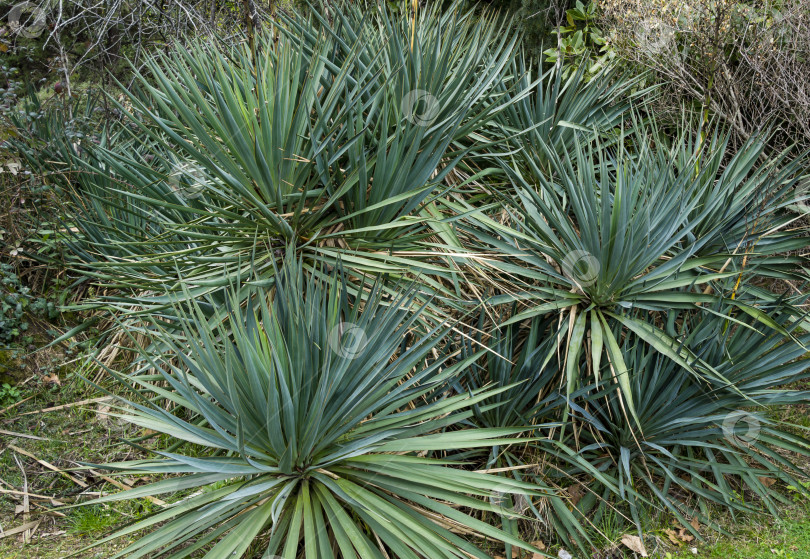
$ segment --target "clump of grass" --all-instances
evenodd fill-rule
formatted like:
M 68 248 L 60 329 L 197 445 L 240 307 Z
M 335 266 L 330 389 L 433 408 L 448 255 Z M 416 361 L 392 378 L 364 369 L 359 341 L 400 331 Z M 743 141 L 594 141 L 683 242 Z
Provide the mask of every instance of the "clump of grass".
M 68 516 L 69 526 L 68 530 L 72 533 L 78 535 L 94 535 L 103 533 L 120 521 L 122 517 L 120 513 L 108 506 L 100 505 L 95 505 L 71 510 Z

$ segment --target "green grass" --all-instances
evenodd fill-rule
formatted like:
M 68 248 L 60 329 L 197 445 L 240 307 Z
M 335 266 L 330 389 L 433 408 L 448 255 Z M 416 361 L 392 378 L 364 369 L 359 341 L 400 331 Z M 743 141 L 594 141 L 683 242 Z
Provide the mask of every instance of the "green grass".
M 794 515 L 770 527 L 768 522 L 763 526 L 742 525 L 742 534 L 735 534 L 734 538 L 721 540 L 700 552 L 698 557 L 710 559 L 810 559 L 810 517 L 808 517 L 808 508 L 789 512 Z
M 44 382 L 39 378 L 34 378 L 21 388 L 25 397 L 34 396 L 0 416 L 0 429 L 41 438 L 42 440 L 0 434 L 0 488 L 21 491 L 27 481 L 29 492 L 71 501 L 84 491 L 109 492 L 118 490 L 103 480 L 82 472 L 73 472 L 74 476 L 89 485 L 86 490 L 27 456 L 15 452 L 10 446 L 17 447 L 38 458 L 63 469 L 74 468 L 80 462 L 99 463 L 135 455 L 131 447 L 121 444 L 120 438 L 137 436 L 140 432 L 117 422 L 114 418 L 100 419 L 97 414 L 98 404 L 68 407 L 57 411 L 31 414 L 45 408 L 59 406 L 101 396 L 79 379 L 61 374 L 61 386 Z M 105 508 L 70 509 L 58 514 L 41 514 L 49 503 L 32 499 L 30 520 L 42 519 L 31 543 L 24 544 L 17 535 L 0 539 L 0 559 L 57 559 L 79 550 L 108 532 L 113 526 L 121 524 L 149 510 L 149 502 L 136 501 Z M 6 531 L 24 524 L 24 518 L 14 512 L 23 501 L 15 495 L 4 494 L 0 496 L 0 526 Z M 127 543 L 123 541 L 80 554 L 81 559 L 106 559 Z M 26 471 L 24 478 L 17 459 Z M 78 500 L 90 500 L 89 496 Z
M 784 511 L 784 518 L 774 520 L 768 517 L 738 517 L 736 523 L 729 517 L 720 523 L 732 535 L 704 534 L 706 541 L 684 543 L 679 546 L 672 545 L 663 532 L 653 532 L 645 536 L 645 543 L 650 557 L 665 559 L 695 558 L 700 559 L 810 559 L 810 503 L 801 503 L 794 507 Z M 637 556 L 620 544 L 621 534 L 614 531 L 608 534 L 616 543 L 613 549 L 606 549 L 603 554 L 593 556 L 599 559 L 636 559 Z M 599 526 L 604 533 L 611 525 Z M 556 555 L 558 548 L 552 547 L 552 555 Z M 592 559 L 578 556 L 574 555 L 575 559 Z
M 117 524 L 122 522 L 123 518 L 121 514 L 111 507 L 96 505 L 71 510 L 68 519 L 70 523 L 69 531 L 74 534 L 81 535 L 102 535 Z

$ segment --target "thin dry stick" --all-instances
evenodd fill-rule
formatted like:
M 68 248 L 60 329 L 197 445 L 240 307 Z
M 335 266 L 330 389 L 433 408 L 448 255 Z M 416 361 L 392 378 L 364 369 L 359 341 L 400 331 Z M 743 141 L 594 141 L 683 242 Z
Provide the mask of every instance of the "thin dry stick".
M 38 458 L 32 454 L 24 450 L 12 445 L 8 445 L 8 448 L 18 453 L 28 457 L 34 460 L 44 467 L 60 474 L 69 479 L 76 484 L 85 489 L 89 487 L 86 483 L 44 460 Z

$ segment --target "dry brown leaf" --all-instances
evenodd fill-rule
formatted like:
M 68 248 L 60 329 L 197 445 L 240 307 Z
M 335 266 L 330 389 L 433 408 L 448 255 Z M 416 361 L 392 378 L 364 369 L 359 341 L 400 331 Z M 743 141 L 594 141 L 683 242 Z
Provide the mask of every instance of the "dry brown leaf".
M 0 536 L 0 539 L 6 538 L 16 534 L 22 533 L 36 528 L 42 520 L 40 520 L 29 522 L 23 525 L 13 529 L 4 531 Z
M 585 494 L 585 492 L 580 485 L 575 485 L 567 488 L 566 490 L 569 496 L 569 501 L 574 508 Z
M 57 374 L 53 373 L 42 378 L 45 383 L 50 383 L 55 384 L 59 386 L 61 386 L 61 382 Z
M 684 528 L 680 528 L 679 530 L 678 537 L 680 540 L 687 543 L 692 541 L 696 538 L 690 534 L 686 532 L 688 531 Z
M 76 484 L 85 489 L 88 489 L 88 485 L 80 479 L 58 468 L 52 464 L 44 460 L 42 460 L 30 453 L 13 445 L 8 445 L 8 448 L 15 452 L 26 456 L 36 461 L 41 465 L 64 476 L 72 481 Z M 23 491 L 27 492 L 26 487 Z
M 639 553 L 643 557 L 648 557 L 646 549 L 642 541 L 638 536 L 630 535 L 624 535 L 621 539 L 622 544 L 623 544 L 632 551 Z
M 104 423 L 108 423 L 110 419 L 109 413 L 112 407 L 107 403 L 99 402 L 98 407 L 97 417 L 100 422 Z
M 699 532 L 700 526 L 700 524 L 697 518 L 698 517 L 693 517 L 693 518 L 690 522 L 690 524 L 694 529 L 697 532 Z
M 93 403 L 110 399 L 110 396 L 104 396 L 102 397 L 94 398 L 47 408 L 23 413 L 18 415 L 24 416 L 43 413 L 65 409 L 71 407 L 84 405 L 89 403 Z
M 547 549 L 545 545 L 542 541 L 538 540 L 531 542 L 531 545 L 543 551 Z
M 678 538 L 679 534 L 674 530 L 670 529 L 668 529 L 664 530 L 665 535 L 666 534 L 672 544 L 677 545 L 681 545 L 682 541 Z

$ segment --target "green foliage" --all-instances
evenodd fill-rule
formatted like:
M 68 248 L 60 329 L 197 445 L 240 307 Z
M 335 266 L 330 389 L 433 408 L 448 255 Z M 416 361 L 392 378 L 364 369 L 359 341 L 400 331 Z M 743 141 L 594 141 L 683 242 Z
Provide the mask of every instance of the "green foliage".
M 85 507 L 71 511 L 69 518 L 71 532 L 80 535 L 91 536 L 100 534 L 107 531 L 121 520 L 121 515 L 112 510 L 107 506 L 100 505 Z
M 542 59 L 542 52 L 544 47 L 557 44 L 556 24 L 557 10 L 564 11 L 573 4 L 570 0 L 498 0 L 489 3 L 512 17 L 516 28 L 523 36 L 522 44 L 525 51 L 533 63 L 539 63 Z
M 0 405 L 5 406 L 18 402 L 21 398 L 21 393 L 19 389 L 15 386 L 13 386 L 8 383 L 4 382 L 0 387 Z
M 8 143 L 34 178 L 34 184 L 28 185 L 28 191 L 34 195 L 49 185 L 64 185 L 66 177 L 61 176 L 68 168 L 68 162 L 79 156 L 88 157 L 84 148 L 101 141 L 106 125 L 115 121 L 115 113 L 106 111 L 100 104 L 101 91 L 92 88 L 67 98 L 51 97 L 43 101 L 35 87 L 29 83 L 26 94 L 6 116 L 7 123 L 12 133 Z
M 766 414 L 769 407 L 807 402 L 805 355 L 810 327 L 804 315 L 805 241 L 789 209 L 800 193 L 807 160 L 769 151 L 767 133 L 736 144 L 729 130 L 688 114 L 665 127 L 646 113 L 656 92 L 612 67 L 557 64 L 545 73 L 517 48 L 508 24 L 492 16 L 452 7 L 389 10 L 377 3 L 313 7 L 307 16 L 283 13 L 273 28 L 257 35 L 257 58 L 246 45 L 191 43 L 151 58 L 125 101 L 116 103 L 123 120 L 82 138 L 66 132 L 58 108 L 30 121 L 30 138 L 14 144 L 67 204 L 64 225 L 43 228 L 43 247 L 55 232 L 70 250 L 71 265 L 106 288 L 102 301 L 118 311 L 139 357 L 129 372 L 108 371 L 129 390 L 119 410 L 124 420 L 172 440 L 171 451 L 156 450 L 154 458 L 100 465 L 122 475 L 168 476 L 92 504 L 158 495 L 172 501 L 96 543 L 148 533 L 128 543 L 115 557 L 241 556 L 410 558 L 515 555 L 538 538 L 557 540 L 584 553 L 634 527 L 641 534 L 662 514 L 687 526 L 694 516 L 714 528 L 712 510 L 775 513 L 793 499 L 783 489 L 806 495 L 797 457 L 810 455 L 805 429 Z M 592 3 L 570 10 L 565 46 L 578 55 L 601 44 Z
M 518 300 L 523 308 L 503 324 L 508 324 L 553 313 L 559 317 L 558 345 L 567 355 L 566 381 L 569 394 L 578 387 L 580 356 L 590 355 L 588 369 L 599 376 L 602 357 L 606 357 L 624 394 L 627 411 L 634 416 L 634 398 L 628 378 L 628 367 L 619 350 L 625 336 L 654 348 L 697 377 L 722 380 L 722 374 L 677 342 L 673 327 L 676 308 L 709 315 L 706 305 L 717 303 L 760 320 L 763 325 L 788 333 L 755 306 L 763 295 L 738 287 L 741 276 L 768 275 L 768 266 L 780 267 L 784 260 L 770 256 L 784 247 L 798 248 L 804 242 L 796 231 L 780 231 L 788 221 L 775 215 L 797 184 L 798 161 L 786 162 L 775 179 L 767 168 L 751 169 L 762 149 L 761 143 L 750 143 L 735 153 L 721 173 L 718 165 L 725 155 L 726 140 L 718 135 L 708 146 L 678 140 L 669 147 L 657 139 L 661 135 L 638 132 L 620 137 L 617 149 L 599 144 L 590 148 L 586 143 L 554 150 L 544 142 L 540 147 L 550 165 L 550 179 L 535 165 L 528 177 L 509 162 L 502 162 L 518 192 L 510 203 L 521 216 L 520 226 L 512 228 L 481 219 L 477 238 L 508 258 L 498 267 L 510 276 L 514 294 L 493 300 Z M 759 213 L 755 228 L 750 227 L 748 208 L 763 196 L 773 202 Z M 746 253 L 752 245 L 758 246 L 755 255 Z M 636 153 L 624 151 L 630 141 Z M 667 319 L 660 322 L 659 313 L 670 313 Z
M 33 294 L 30 288 L 23 285 L 13 265 L 0 262 L 0 342 L 7 344 L 14 341 L 23 336 L 30 326 L 29 317 L 34 317 L 52 320 L 60 314 L 56 302 L 48 297 Z
M 60 155 L 79 171 L 62 189 L 72 198 L 71 237 L 66 240 L 77 263 L 98 278 L 131 292 L 169 288 L 179 293 L 178 277 L 195 286 L 192 295 L 221 290 L 238 277 L 272 284 L 274 265 L 286 245 L 292 245 L 311 262 L 335 264 L 339 258 L 345 266 L 362 273 L 440 272 L 433 259 L 418 257 L 436 248 L 428 237 L 445 228 L 439 207 L 442 182 L 470 147 L 462 144 L 505 102 L 492 91 L 517 42 L 500 19 L 457 10 L 441 13 L 434 8 L 420 12 L 412 35 L 411 22 L 375 8 L 371 14 L 360 5 L 346 4 L 330 22 L 320 11 L 283 17 L 275 39 L 268 32 L 259 40 L 261 56 L 254 67 L 248 47 L 194 43 L 146 63 L 151 80 L 141 76 L 138 89 L 130 95 L 131 110 L 126 127 L 86 147 L 92 156 L 78 156 L 65 144 Z M 140 307 L 165 305 L 165 299 L 134 297 Z
M 710 506 L 721 505 L 734 511 L 754 512 L 762 502 L 774 516 L 791 501 L 762 481 L 768 479 L 798 486 L 797 477 L 803 476 L 802 468 L 786 457 L 788 451 L 807 455 L 810 441 L 795 432 L 793 426 L 775 421 L 762 412 L 769 406 L 806 400 L 806 391 L 786 388 L 808 377 L 802 345 L 786 343 L 777 332 L 763 333 L 753 317 L 744 318 L 736 328 L 716 309 L 717 314 L 706 318 L 685 314 L 679 332 L 682 346 L 718 371 L 728 382 L 698 381 L 666 356 L 627 339 L 621 346 L 622 356 L 630 371 L 629 382 L 638 420 L 630 420 L 622 411 L 621 393 L 599 378 L 592 378 L 590 385 L 573 395 L 572 411 L 583 428 L 578 441 L 568 442 L 579 451 L 568 460 L 587 475 L 599 470 L 598 481 L 590 487 L 605 500 L 583 499 L 579 511 L 597 519 L 608 510 L 607 503 L 614 499 L 628 502 L 633 520 L 638 523 L 640 509 L 651 504 L 675 516 L 683 526 L 689 527 L 687 516 L 697 516 L 703 524 L 713 525 Z M 790 316 L 780 314 L 773 319 L 793 330 Z M 691 495 L 697 505 L 684 501 L 681 495 Z M 810 339 L 804 334 L 799 340 L 805 345 Z
M 810 548 L 810 523 L 807 519 L 805 508 L 782 515 L 779 522 L 766 525 L 745 526 L 743 530 L 737 529 L 733 537 L 701 549 L 702 555 L 710 559 L 771 559 L 775 558 L 790 559 L 807 559 Z
M 615 53 L 608 43 L 607 39 L 598 25 L 599 15 L 597 3 L 591 0 L 587 4 L 577 1 L 575 7 L 566 11 L 566 25 L 560 26 L 557 30 L 559 37 L 559 45 L 543 51 L 546 62 L 554 64 L 564 64 L 564 78 L 576 71 L 581 66 L 585 66 L 589 74 L 597 73 L 609 65 L 615 56 Z
M 186 498 L 182 505 L 159 511 L 109 537 L 113 539 L 149 527 L 151 535 L 135 542 L 113 557 L 187 557 L 197 549 L 208 549 L 206 558 L 241 556 L 255 538 L 266 532 L 265 555 L 290 557 L 317 552 L 317 557 L 386 557 L 381 545 L 394 557 L 489 557 L 475 545 L 430 520 L 439 514 L 470 531 L 527 549 L 532 547 L 460 510 L 498 512 L 487 498 L 495 487 L 535 495 L 543 489 L 496 476 L 449 467 L 455 463 L 425 456 L 433 451 L 487 447 L 520 433 L 524 428 L 464 429 L 462 423 L 473 414 L 469 409 L 500 390 L 475 390 L 424 404 L 423 397 L 460 372 L 475 357 L 454 361 L 438 345 L 450 329 L 446 327 L 423 333 L 413 330 L 418 313 L 409 312 L 415 289 L 407 287 L 394 297 L 385 296 L 378 282 L 367 296 L 361 309 L 336 275 L 319 280 L 307 275 L 299 260 L 290 259 L 281 270 L 271 302 L 258 292 L 243 310 L 233 306 L 230 331 L 211 327 L 198 306 L 186 317 L 186 341 L 181 348 L 172 334 L 164 340 L 173 350 L 165 357 L 144 356 L 159 373 L 120 377 L 141 395 L 123 415 L 127 421 L 209 449 L 201 458 L 160 451 L 161 458 L 104 465 L 119 472 L 180 475 L 123 493 L 98 499 L 94 503 L 200 488 L 227 480 L 226 486 Z M 152 395 L 176 407 L 169 413 Z M 233 302 L 246 298 L 233 293 Z

